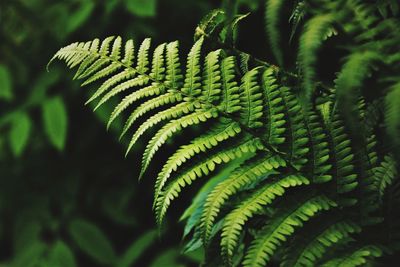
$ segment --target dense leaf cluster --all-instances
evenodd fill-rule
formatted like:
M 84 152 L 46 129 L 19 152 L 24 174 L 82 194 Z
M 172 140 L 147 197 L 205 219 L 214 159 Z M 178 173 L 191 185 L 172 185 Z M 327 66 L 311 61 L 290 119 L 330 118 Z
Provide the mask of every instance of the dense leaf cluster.
M 397 117 L 400 101 L 398 94 L 399 53 L 397 48 L 400 38 L 395 29 L 399 25 L 398 6 L 395 2 L 380 3 L 380 12 L 376 11 L 376 5 L 359 1 L 296 1 L 291 19 L 295 30 L 302 30 L 298 37 L 297 71 L 287 70 L 285 54 L 281 47 L 280 19 L 287 1 L 269 0 L 266 4 L 266 29 L 278 66 L 255 60 L 234 48 L 230 42 L 235 40 L 235 26 L 244 16 L 228 18 L 222 10 L 214 11 L 204 19 L 196 30 L 196 41 L 187 56 L 185 68 L 181 67 L 177 42 L 161 44 L 152 51 L 150 39 L 143 40 L 136 53 L 132 40 L 123 43 L 121 37 L 109 37 L 102 41 L 77 42 L 60 49 L 54 57 L 65 61 L 70 68 L 78 67 L 76 78 L 85 80 L 84 85 L 103 79 L 104 81 L 88 102 L 98 100 L 97 108 L 116 96 L 123 98 L 112 113 L 108 125 L 124 113 L 129 113 L 121 137 L 135 129 L 129 140 L 128 152 L 149 129 L 156 129 L 143 152 L 141 178 L 153 161 L 155 156 L 167 142 L 178 134 L 198 125 L 205 125 L 205 131 L 198 134 L 189 142 L 177 148 L 162 165 L 156 179 L 154 207 L 157 222 L 161 224 L 169 207 L 182 191 L 198 180 L 208 180 L 183 218 L 187 220 L 186 234 L 194 232 L 187 251 L 202 244 L 212 253 L 212 247 L 219 242 L 222 258 L 207 257 L 207 265 L 224 265 L 263 266 L 276 260 L 283 266 L 357 266 L 374 263 L 376 258 L 389 255 L 397 250 L 399 243 L 398 236 L 389 234 L 400 226 L 395 219 L 397 212 L 387 208 L 399 204 L 399 186 L 396 161 L 400 136 Z M 331 81 L 319 77 L 318 70 L 319 52 L 329 39 L 342 35 L 350 40 L 343 41 L 346 55 L 337 76 Z M 203 48 L 205 41 L 223 48 L 209 52 Z M 217 171 L 225 167 L 234 169 L 222 177 Z M 374 84 L 378 89 L 371 93 L 367 82 Z M 385 127 L 379 120 L 385 118 Z

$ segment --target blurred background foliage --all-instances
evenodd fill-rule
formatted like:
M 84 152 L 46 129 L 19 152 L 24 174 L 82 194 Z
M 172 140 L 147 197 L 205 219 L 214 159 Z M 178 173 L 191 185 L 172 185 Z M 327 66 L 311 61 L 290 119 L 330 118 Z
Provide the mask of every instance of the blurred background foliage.
M 177 226 L 165 226 L 161 239 L 155 227 L 154 218 L 151 210 L 153 181 L 149 179 L 140 185 L 136 181 L 139 160 L 133 156 L 124 159 L 124 146 L 118 143 L 117 135 L 105 132 L 104 123 L 114 103 L 97 110 L 93 115 L 84 104 L 88 94 L 77 91 L 78 85 L 60 69 L 61 65 L 53 65 L 49 74 L 44 67 L 58 48 L 78 40 L 89 40 L 117 34 L 138 41 L 150 36 L 156 43 L 178 39 L 185 50 L 192 44 L 194 30 L 198 22 L 209 10 L 221 6 L 220 1 L 172 0 L 72 0 L 66 1 L 44 0 L 0 0 L 0 266 L 15 267 L 37 267 L 114 266 L 118 267 L 141 266 L 197 266 L 203 258 L 201 249 L 187 254 L 181 254 L 181 241 L 176 233 L 182 229 Z M 254 10 L 259 1 L 240 1 L 246 10 Z M 111 131 L 115 133 L 121 129 L 122 120 L 113 124 Z

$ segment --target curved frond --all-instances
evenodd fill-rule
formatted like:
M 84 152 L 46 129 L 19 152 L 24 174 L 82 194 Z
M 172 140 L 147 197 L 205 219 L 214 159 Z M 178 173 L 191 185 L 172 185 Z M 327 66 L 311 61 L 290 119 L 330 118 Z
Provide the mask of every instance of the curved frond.
M 373 245 L 369 245 L 360 248 L 354 251 L 347 255 L 340 258 L 336 258 L 323 264 L 323 265 L 320 266 L 327 267 L 351 267 L 364 266 L 368 263 L 371 263 L 371 260 L 378 257 L 382 256 L 383 252 L 382 251 L 378 246 Z
M 326 36 L 330 31 L 330 29 L 334 20 L 334 14 L 323 14 L 315 16 L 306 23 L 304 31 L 300 38 L 299 46 L 298 59 L 299 63 L 303 76 L 303 80 L 304 86 L 301 92 L 302 98 L 305 103 L 308 103 L 315 90 L 315 82 L 316 74 L 315 68 L 317 61 L 317 53 L 322 45 L 324 40 Z
M 201 226 L 203 234 L 203 239 L 205 244 L 208 243 L 214 222 L 222 206 L 228 199 L 228 198 L 251 184 L 256 182 L 261 177 L 265 177 L 272 173 L 271 171 L 280 167 L 286 166 L 286 163 L 281 158 L 268 155 L 256 161 L 252 160 L 249 165 L 245 164 L 242 168 L 238 168 L 228 179 L 218 184 L 212 192 L 208 196 L 205 204 L 201 222 Z
M 288 175 L 288 176 L 280 179 L 277 176 L 277 180 L 269 183 L 257 190 L 247 198 L 241 201 L 240 205 L 227 215 L 225 218 L 221 236 L 222 236 L 221 245 L 225 257 L 230 261 L 234 253 L 234 249 L 238 244 L 239 235 L 244 225 L 253 215 L 258 213 L 263 210 L 265 205 L 271 204 L 274 199 L 283 195 L 288 187 L 292 187 L 309 184 L 311 182 L 306 178 L 299 175 Z
M 196 138 L 189 144 L 183 146 L 179 149 L 167 160 L 157 178 L 155 188 L 155 199 L 157 199 L 160 193 L 161 189 L 174 171 L 176 171 L 183 164 L 198 154 L 206 151 L 218 145 L 219 143 L 235 136 L 241 132 L 240 126 L 235 122 L 223 121 L 217 124 L 215 128 L 212 129 L 206 134 Z
M 282 66 L 283 64 L 283 55 L 281 45 L 281 40 L 280 29 L 279 25 L 282 12 L 283 5 L 285 4 L 285 0 L 268 0 L 266 3 L 265 21 L 267 36 L 273 53 L 279 65 Z
M 340 244 L 340 243 L 349 239 L 351 234 L 358 233 L 362 230 L 358 225 L 352 222 L 342 221 L 332 224 L 327 227 L 320 229 L 313 234 L 308 233 L 306 236 L 299 236 L 290 246 L 286 251 L 281 266 L 284 267 L 316 266 L 318 261 L 333 247 Z
M 260 232 L 250 246 L 250 247 L 246 254 L 243 262 L 243 266 L 248 267 L 261 267 L 266 265 L 270 260 L 274 252 L 282 243 L 286 241 L 289 236 L 293 234 L 296 228 L 300 227 L 318 213 L 325 210 L 328 210 L 336 206 L 336 203 L 324 196 L 317 196 L 303 202 L 299 201 L 295 204 L 285 208 L 278 214 L 275 215 L 272 219 Z
M 160 194 L 155 206 L 157 221 L 160 225 L 169 206 L 171 201 L 178 196 L 182 188 L 192 183 L 196 179 L 206 175 L 215 170 L 216 165 L 222 164 L 243 156 L 245 153 L 254 152 L 263 148 L 263 147 L 259 140 L 255 139 L 250 140 L 245 142 L 224 150 L 213 155 L 207 156 L 207 158 L 201 161 L 187 171 L 178 176 L 175 180 L 168 184 L 164 190 Z

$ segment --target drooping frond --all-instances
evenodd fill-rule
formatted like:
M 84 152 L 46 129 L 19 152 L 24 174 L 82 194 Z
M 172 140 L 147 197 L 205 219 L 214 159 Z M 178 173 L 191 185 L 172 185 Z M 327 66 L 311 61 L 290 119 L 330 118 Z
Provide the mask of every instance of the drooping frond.
M 399 116 L 400 112 L 400 82 L 393 86 L 388 94 L 386 95 L 385 100 L 386 107 L 385 122 L 387 129 L 387 131 L 391 138 L 393 143 L 399 151 L 400 147 L 400 120 Z
M 303 75 L 303 87 L 301 93 L 303 101 L 310 100 L 313 94 L 315 89 L 316 79 L 316 75 L 315 66 L 317 62 L 317 54 L 323 42 L 326 38 L 327 34 L 330 32 L 334 18 L 333 14 L 322 14 L 314 17 L 307 22 L 303 33 L 300 38 L 298 58 L 300 69 Z
M 265 205 L 271 204 L 274 199 L 283 195 L 287 188 L 298 186 L 305 184 L 306 185 L 310 183 L 307 178 L 297 175 L 290 175 L 281 179 L 277 178 L 278 180 L 268 183 L 256 191 L 240 203 L 240 205 L 226 216 L 221 236 L 222 236 L 221 247 L 222 245 L 222 251 L 228 260 L 232 258 L 236 244 L 238 244 L 239 235 L 244 225 L 253 215 L 258 213 L 263 210 Z
M 237 193 L 237 192 L 254 183 L 261 177 L 266 177 L 271 174 L 271 171 L 282 166 L 286 166 L 286 163 L 278 157 L 272 157 L 268 155 L 256 161 L 252 161 L 249 165 L 245 165 L 237 170 L 226 180 L 218 184 L 212 192 L 208 196 L 205 204 L 201 222 L 204 243 L 208 243 L 214 222 L 219 212 L 222 205 L 227 201 L 229 197 Z
M 233 147 L 209 156 L 204 160 L 196 164 L 187 171 L 178 176 L 175 180 L 170 183 L 160 194 L 156 202 L 155 210 L 156 208 L 157 221 L 161 223 L 168 207 L 170 203 L 173 199 L 177 197 L 183 187 L 190 184 L 197 178 L 208 175 L 210 171 L 211 172 L 215 170 L 216 165 L 229 162 L 230 161 L 240 157 L 249 152 L 254 152 L 258 150 L 263 148 L 262 144 L 257 140 L 249 140 L 246 142 L 239 145 L 235 144 Z
M 320 266 L 327 267 L 350 267 L 365 266 L 369 263 L 375 258 L 382 256 L 382 249 L 377 246 L 373 245 L 369 245 L 360 248 L 340 258 L 336 258 L 323 264 L 323 265 Z
M 281 67 L 283 64 L 283 56 L 281 46 L 281 35 L 279 30 L 280 19 L 283 6 L 285 2 L 284 0 L 267 0 L 266 3 L 265 22 L 267 35 L 269 39 L 270 46 L 273 53 L 277 62 Z
M 329 266 L 355 266 L 367 263 L 385 251 L 363 236 L 366 230 L 382 236 L 382 217 L 386 216 L 387 207 L 397 202 L 398 187 L 396 156 L 391 146 L 400 147 L 398 115 L 399 106 L 398 65 L 400 54 L 396 51 L 399 40 L 395 30 L 399 24 L 390 14 L 383 22 L 378 16 L 375 5 L 361 1 L 305 1 L 295 1 L 290 23 L 299 30 L 297 63 L 289 64 L 292 53 L 285 54 L 280 26 L 284 24 L 285 7 L 293 5 L 283 0 L 268 0 L 266 4 L 266 29 L 271 48 L 279 67 L 264 62 L 238 50 L 232 43 L 234 36 L 228 36 L 239 20 L 248 15 L 240 15 L 228 20 L 223 11 L 217 10 L 205 18 L 196 30 L 195 41 L 182 66 L 178 42 L 165 43 L 152 48 L 150 38 L 136 46 L 131 39 L 125 43 L 118 37 L 75 43 L 59 50 L 54 57 L 65 61 L 70 68 L 77 67 L 76 79 L 83 79 L 83 85 L 101 82 L 87 102 L 95 102 L 95 108 L 101 108 L 111 100 L 120 99 L 110 115 L 107 127 L 122 116 L 126 119 L 121 136 L 128 139 L 127 154 L 137 142 L 145 142 L 140 177 L 144 177 L 149 168 L 157 169 L 153 207 L 160 225 L 172 202 L 193 183 L 199 186 L 201 195 L 182 218 L 187 220 L 185 239 L 194 234 L 187 250 L 195 249 L 202 245 L 213 250 L 220 244 L 225 265 L 264 266 L 278 259 L 283 266 L 313 266 L 325 263 Z M 337 62 L 320 62 L 319 51 L 336 49 L 335 40 L 345 40 Z M 179 139 L 179 147 L 170 146 L 171 150 L 162 157 L 167 142 Z M 298 74 L 283 69 L 284 54 L 287 66 L 300 66 Z M 326 73 L 318 67 L 332 64 L 335 73 Z M 213 39 L 220 49 L 206 52 Z M 381 117 L 385 117 L 386 133 L 382 130 Z M 383 77 L 376 75 L 386 69 L 389 75 Z M 331 42 L 325 41 L 333 35 L 338 36 Z M 287 240 L 289 246 L 281 248 Z
M 298 236 L 294 242 L 287 248 L 281 266 L 286 267 L 291 266 L 295 267 L 304 266 L 315 266 L 320 259 L 335 246 L 339 245 L 344 242 L 348 242 L 350 239 L 350 235 L 361 231 L 361 229 L 356 223 L 344 221 L 339 221 L 321 229 L 315 230 L 315 234 L 310 235 L 309 233 Z
M 243 262 L 243 266 L 248 267 L 261 267 L 267 264 L 276 250 L 282 243 L 286 242 L 287 238 L 293 234 L 296 228 L 300 227 L 318 213 L 325 210 L 328 210 L 336 206 L 336 203 L 324 196 L 317 196 L 303 202 L 300 201 L 288 207 L 283 208 L 283 210 L 274 216 L 270 222 L 258 233 L 256 239 L 252 242 Z
M 381 162 L 379 166 L 378 166 L 373 169 L 374 180 L 374 184 L 379 194 L 379 198 L 381 199 L 385 195 L 385 191 L 389 185 L 390 186 L 393 183 L 395 179 L 397 174 L 396 163 L 392 156 L 385 156 L 384 160 Z

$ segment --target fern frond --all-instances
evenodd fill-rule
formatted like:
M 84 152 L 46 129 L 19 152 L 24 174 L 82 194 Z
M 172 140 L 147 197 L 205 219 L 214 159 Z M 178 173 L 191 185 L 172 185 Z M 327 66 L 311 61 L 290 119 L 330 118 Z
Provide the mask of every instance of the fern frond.
M 250 246 L 250 247 L 246 254 L 243 262 L 243 266 L 248 267 L 261 267 L 267 264 L 276 250 L 282 243 L 286 241 L 288 237 L 294 233 L 296 227 L 300 227 L 318 213 L 325 210 L 328 210 L 338 205 L 336 203 L 326 197 L 321 195 L 322 196 L 317 196 L 303 202 L 299 202 L 289 207 L 285 207 L 280 213 L 275 215 L 271 220 L 260 232 Z
M 133 135 L 129 143 L 126 154 L 129 153 L 129 152 L 132 147 L 145 132 L 149 129 L 157 124 L 166 120 L 168 120 L 179 117 L 192 111 L 193 111 L 193 106 L 191 103 L 183 102 L 166 110 L 160 112 L 154 115 L 148 119 L 142 124 L 140 126 Z M 171 95 L 169 99 L 174 99 L 174 96 Z M 168 97 L 167 99 L 164 101 L 168 101 Z
M 239 92 L 239 88 L 235 79 L 235 60 L 233 56 L 231 56 L 224 59 L 221 64 L 221 74 L 223 85 L 222 94 L 222 100 L 219 106 L 221 110 L 229 114 L 240 110 L 239 102 L 240 102 L 239 98 L 240 96 Z
M 157 178 L 155 188 L 155 199 L 157 199 L 161 191 L 161 189 L 174 171 L 175 171 L 183 164 L 192 158 L 197 154 L 204 152 L 218 145 L 219 143 L 235 136 L 241 132 L 241 127 L 237 124 L 239 123 L 223 120 L 219 123 L 206 134 L 198 137 L 189 144 L 183 146 L 179 149 L 167 160 Z
M 295 240 L 287 250 L 281 264 L 282 267 L 316 266 L 318 261 L 333 247 L 339 244 L 349 238 L 351 234 L 360 232 L 361 228 L 355 223 L 348 221 L 340 221 L 316 231 L 312 234 L 308 233 L 301 236 L 297 236 L 297 240 Z
M 305 156 L 310 149 L 306 146 L 309 140 L 308 136 L 308 132 L 304 126 L 304 120 L 302 112 L 302 108 L 298 102 L 296 97 L 291 93 L 287 87 L 281 87 L 279 89 L 282 99 L 282 103 L 286 114 L 285 117 L 287 118 L 285 127 L 286 129 L 287 136 L 285 139 L 289 148 L 287 149 L 289 152 L 288 159 L 295 167 L 300 168 L 307 162 L 307 158 Z
M 384 197 L 386 188 L 393 183 L 393 182 L 397 175 L 396 164 L 395 160 L 391 156 L 387 155 L 377 168 L 376 166 L 373 170 L 374 176 L 374 183 L 380 198 L 381 199 Z
M 130 88 L 132 88 L 138 86 L 142 86 L 148 83 L 149 81 L 148 77 L 143 75 L 141 75 L 136 77 L 125 82 L 119 84 L 113 88 L 102 97 L 94 109 L 95 110 L 96 110 L 102 105 L 108 101 L 109 99 L 118 94 L 125 91 Z
M 220 68 L 219 59 L 221 52 L 221 50 L 218 50 L 211 52 L 206 56 L 203 74 L 204 72 L 203 79 L 204 83 L 202 92 L 202 96 L 198 97 L 201 102 L 211 103 L 215 103 L 220 98 L 221 88 L 222 87 L 221 80 Z
M 378 246 L 373 245 L 369 245 L 360 248 L 354 251 L 347 255 L 340 258 L 336 258 L 323 264 L 323 265 L 320 266 L 327 267 L 350 267 L 365 266 L 368 262 L 371 263 L 371 260 L 378 257 L 382 256 L 383 252 L 382 251 Z
M 155 154 L 166 141 L 176 132 L 180 131 L 184 128 L 194 125 L 198 124 L 201 122 L 205 122 L 211 118 L 217 117 L 217 110 L 207 109 L 209 110 L 197 110 L 193 113 L 171 121 L 169 122 L 158 131 L 150 141 L 147 146 L 143 154 L 142 165 L 141 174 L 140 172 L 139 179 L 140 179 L 146 170 L 152 159 Z
M 119 83 L 125 80 L 132 78 L 136 74 L 136 70 L 130 69 L 125 69 L 125 70 L 107 79 L 97 90 L 86 102 L 85 104 L 87 104 L 93 101 Z M 90 79 L 89 79 L 82 84 L 85 85 L 90 83 L 98 79 L 102 78 L 111 74 L 122 66 L 118 65 L 120 64 L 112 64 L 107 67 L 101 70 Z M 95 76 L 98 75 L 97 77 Z
M 149 76 L 158 81 L 161 80 L 163 80 L 164 76 L 165 69 L 164 62 L 164 52 L 166 44 L 164 43 L 160 45 L 154 50 L 154 53 L 152 63 L 152 69 L 150 74 L 151 75 Z
M 148 55 L 150 47 L 151 41 L 151 39 L 150 38 L 146 38 L 141 44 L 138 51 L 137 59 L 137 63 L 136 68 L 138 72 L 143 74 L 147 72 L 149 67 L 149 62 Z
M 272 51 L 280 67 L 283 65 L 283 55 L 281 47 L 281 40 L 280 29 L 279 25 L 281 14 L 282 9 L 285 3 L 285 0 L 268 0 L 266 3 L 265 21 L 266 29 L 267 34 Z
M 304 84 L 301 93 L 302 100 L 309 104 L 310 99 L 314 92 L 316 81 L 315 83 L 316 75 L 315 66 L 317 62 L 317 53 L 322 45 L 326 35 L 327 35 L 334 20 L 334 14 L 324 14 L 315 16 L 306 23 L 304 31 L 300 38 L 298 58 L 300 68 L 302 72 L 303 76 L 303 82 Z
M 182 82 L 183 75 L 181 74 L 180 63 L 178 52 L 178 43 L 176 40 L 175 42 L 169 43 L 166 48 L 166 60 L 167 64 L 166 71 L 166 79 L 165 83 L 166 85 L 171 87 L 172 88 L 179 88 Z
M 201 82 L 200 71 L 201 73 L 200 66 L 200 55 L 201 49 L 204 39 L 205 38 L 200 38 L 193 46 L 190 51 L 188 55 L 187 61 L 186 72 L 184 83 L 182 89 L 181 89 L 184 94 L 190 96 L 196 96 L 200 94 L 201 90 Z
M 114 120 L 125 110 L 134 103 L 146 97 L 157 95 L 158 95 L 164 92 L 164 88 L 153 83 L 152 85 L 143 88 L 128 95 L 124 97 L 121 101 L 114 109 L 110 116 L 109 120 L 107 124 L 107 128 L 110 128 L 109 127 Z
M 223 204 L 227 201 L 229 197 L 235 194 L 239 191 L 261 179 L 259 178 L 264 178 L 273 172 L 271 171 L 280 167 L 286 166 L 286 162 L 279 157 L 267 155 L 256 161 L 252 160 L 249 165 L 244 164 L 244 166 L 238 169 L 226 180 L 217 185 L 213 191 L 208 196 L 205 204 L 201 222 L 201 227 L 203 235 L 203 242 L 207 245 L 211 233 L 214 222 Z
M 370 74 L 373 64 L 380 57 L 375 52 L 369 51 L 363 51 L 365 52 L 352 53 L 344 65 L 335 82 L 336 84 L 336 92 L 338 100 L 338 104 L 340 105 L 340 110 L 345 117 L 349 125 L 353 125 L 354 131 L 358 130 L 359 126 L 359 116 L 357 106 L 357 100 L 359 99 L 363 82 Z
M 386 111 L 385 116 L 385 124 L 389 135 L 392 139 L 392 143 L 396 146 L 396 149 L 400 150 L 400 99 L 400 82 L 399 82 L 392 86 L 388 94 L 386 95 L 385 100 Z
M 260 141 L 256 139 L 251 139 L 247 141 L 237 144 L 230 148 L 224 150 L 213 155 L 210 155 L 192 167 L 186 172 L 180 175 L 165 188 L 160 194 L 156 203 L 156 217 L 159 224 L 162 222 L 170 202 L 178 196 L 182 188 L 190 184 L 196 179 L 206 175 L 215 170 L 216 165 L 222 164 L 241 157 L 245 154 L 250 152 L 254 152 L 263 148 L 263 147 Z
M 264 125 L 261 120 L 263 113 L 263 96 L 261 92 L 260 87 L 257 81 L 258 76 L 259 72 L 258 73 L 259 68 L 255 68 L 246 73 L 243 77 L 240 88 L 241 93 L 239 98 L 241 107 L 240 114 L 240 120 L 242 124 L 250 128 L 256 128 L 260 127 Z
M 136 109 L 134 109 L 125 123 L 122 131 L 121 136 L 125 135 L 125 134 L 132 126 L 137 120 L 149 112 L 155 109 L 169 104 L 173 104 L 182 100 L 182 96 L 178 93 L 170 91 L 148 100 L 139 105 Z M 114 117 L 112 113 L 110 120 Z M 109 121 L 110 124 L 113 121 Z M 184 103 L 188 105 L 190 104 Z
M 283 195 L 287 188 L 310 184 L 308 179 L 300 175 L 294 175 L 289 175 L 281 179 L 277 178 L 278 180 L 270 182 L 256 191 L 240 203 L 241 204 L 225 217 L 224 224 L 221 236 L 222 236 L 221 245 L 224 256 L 230 262 L 233 255 L 235 247 L 237 246 L 240 233 L 244 225 L 253 215 L 258 213 L 263 210 L 265 205 L 271 204 L 274 199 Z
M 333 168 L 331 169 L 331 173 L 335 179 L 338 194 L 346 193 L 350 192 L 356 188 L 358 184 L 356 171 L 355 171 L 353 162 L 354 156 L 351 145 L 351 142 L 345 130 L 344 124 L 339 115 L 336 113 L 333 114 L 331 122 L 327 125 L 328 129 L 328 135 L 331 148 L 331 154 L 330 156 Z
M 98 58 L 98 55 L 94 54 L 91 54 L 91 55 L 85 58 L 80 65 L 73 79 L 77 79 L 86 69 L 88 67 Z M 96 40 L 93 40 L 90 47 L 90 51 L 97 51 L 99 48 L 100 40 L 98 39 L 94 39 Z
M 329 160 L 330 158 L 330 151 L 328 147 L 328 143 L 327 136 L 324 130 L 323 125 L 321 122 L 321 118 L 314 112 L 309 110 L 304 117 L 306 122 L 305 125 L 308 133 L 309 139 L 309 149 L 310 147 L 309 156 L 309 164 L 305 168 L 305 170 L 309 170 L 311 178 L 314 183 L 322 183 L 330 181 L 332 179 L 332 175 L 328 172 L 332 169 L 332 165 Z
M 294 75 L 269 64 L 258 66 L 260 60 L 241 54 L 242 67 L 237 66 L 236 49 L 201 51 L 205 37 L 199 38 L 188 53 L 185 68 L 181 68 L 177 42 L 159 45 L 153 51 L 150 39 L 143 41 L 136 54 L 131 39 L 123 45 L 121 37 L 108 37 L 104 41 L 78 42 L 59 50 L 54 58 L 65 60 L 68 66 L 78 68 L 75 77 L 87 84 L 103 79 L 104 81 L 87 102 L 98 100 L 96 108 L 117 97 L 121 99 L 111 113 L 107 126 L 126 112 L 127 118 L 121 137 L 132 129 L 133 133 L 129 141 L 127 153 L 137 141 L 148 133 L 142 160 L 141 179 L 169 138 L 174 140 L 180 132 L 188 130 L 191 139 L 171 153 L 170 157 L 162 164 L 155 183 L 154 208 L 158 224 L 161 224 L 172 201 L 195 181 L 204 180 L 201 199 L 184 217 L 190 220 L 185 235 L 193 232 L 195 244 L 213 247 L 218 244 L 216 234 L 221 232 L 222 253 L 228 265 L 243 262 L 243 266 L 263 266 L 273 258 L 282 255 L 280 246 L 289 238 L 293 241 L 283 262 L 283 266 L 312 265 L 332 259 L 329 248 L 346 263 L 360 262 L 366 252 L 353 252 L 362 244 L 355 235 L 356 242 L 348 242 L 361 228 L 381 226 L 378 218 L 387 199 L 388 188 L 397 176 L 394 156 L 377 146 L 388 148 L 386 140 L 381 140 L 380 109 L 383 101 L 377 100 L 376 114 L 370 118 L 370 99 L 352 96 L 361 122 L 367 125 L 362 148 L 346 124 L 347 120 L 340 106 L 341 97 L 360 89 L 377 55 L 389 53 L 394 48 L 385 42 L 375 49 L 368 36 L 378 37 L 393 28 L 379 25 L 379 29 L 360 35 L 360 24 L 353 28 L 346 23 L 341 30 L 361 42 L 366 58 L 351 51 L 333 89 L 316 81 L 317 54 L 324 41 L 335 30 L 332 24 L 350 19 L 351 12 L 337 12 L 335 2 L 315 12 L 306 12 L 313 16 L 307 23 L 300 41 L 299 59 L 303 83 Z M 386 120 L 389 135 L 397 140 L 398 125 L 396 118 L 398 88 L 396 84 L 386 97 L 388 112 Z M 284 0 L 268 0 L 267 7 L 268 32 L 276 31 Z M 279 32 L 274 32 L 270 37 L 277 61 L 282 61 Z M 340 218 L 322 223 L 313 219 L 318 213 L 337 206 L 339 212 L 329 211 L 321 219 L 331 218 L 340 213 Z M 377 80 L 377 85 L 388 87 L 398 82 L 394 75 Z M 214 171 L 221 168 L 230 170 L 222 177 L 215 178 Z M 189 131 L 204 122 L 204 131 Z M 256 236 L 251 245 L 247 246 L 248 234 Z M 395 55 L 381 63 L 396 62 Z M 317 83 L 323 91 L 313 94 Z M 260 232 L 256 230 L 260 224 L 266 225 Z M 244 246 L 238 246 L 243 237 Z M 370 9 L 366 14 L 374 16 Z M 294 231 L 303 228 L 299 233 Z
M 285 140 L 284 134 L 286 130 L 285 125 L 286 122 L 285 119 L 283 100 L 278 89 L 278 87 L 273 68 L 268 68 L 263 74 L 262 80 L 264 92 L 266 107 L 265 109 L 266 119 L 269 123 L 265 124 L 265 137 L 268 141 L 268 143 L 274 146 L 283 143 Z

